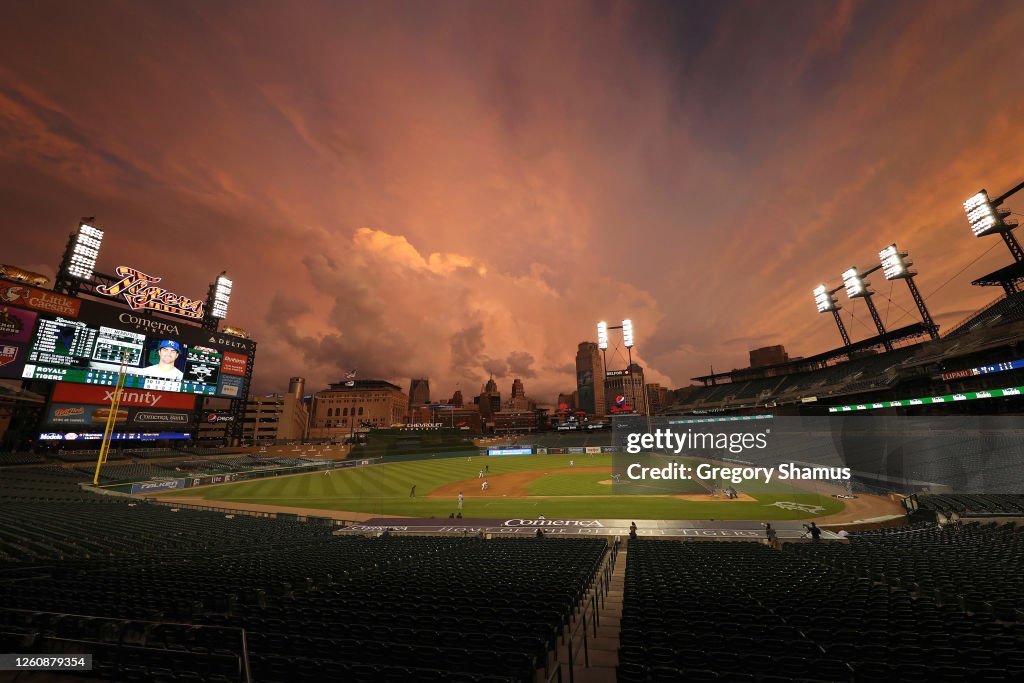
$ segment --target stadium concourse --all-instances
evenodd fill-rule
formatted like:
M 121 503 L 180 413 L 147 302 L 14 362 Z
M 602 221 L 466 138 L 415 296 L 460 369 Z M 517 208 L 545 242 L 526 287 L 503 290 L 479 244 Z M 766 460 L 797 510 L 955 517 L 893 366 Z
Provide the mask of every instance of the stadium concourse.
M 920 496 L 911 524 L 851 533 L 845 543 L 820 543 L 783 537 L 781 550 L 753 541 L 707 541 L 547 535 L 537 539 L 535 523 L 525 535 L 480 539 L 474 534 L 342 533 L 320 520 L 188 510 L 126 496 L 100 495 L 81 488 L 82 472 L 54 464 L 4 467 L 0 481 L 0 651 L 30 655 L 90 653 L 93 668 L 77 676 L 118 681 L 498 681 L 805 680 L 1007 680 L 1024 675 L 1024 585 L 1018 569 L 1024 561 L 1024 534 L 1013 516 L 1023 514 L 1024 496 Z M 962 515 L 961 523 L 940 526 L 933 521 L 943 509 Z M 24 672 L 16 680 L 72 680 L 67 672 L 60 679 Z M 1007 521 L 969 521 L 974 513 L 1007 516 Z

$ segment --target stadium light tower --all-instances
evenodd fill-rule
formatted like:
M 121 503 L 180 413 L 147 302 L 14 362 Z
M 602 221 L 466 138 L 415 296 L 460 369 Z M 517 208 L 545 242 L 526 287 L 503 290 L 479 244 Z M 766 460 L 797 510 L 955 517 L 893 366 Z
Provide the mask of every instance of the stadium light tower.
M 879 252 L 880 262 L 885 279 L 890 281 L 901 279 L 905 281 L 921 315 L 925 327 L 931 339 L 938 339 L 938 329 L 930 315 L 924 301 L 919 292 L 914 281 L 914 277 L 917 273 L 909 269 L 914 262 L 907 260 L 908 252 L 898 250 L 895 243 L 886 247 Z
M 602 352 L 605 370 L 607 374 L 607 363 L 606 352 L 608 345 L 608 330 L 622 329 L 623 345 L 627 350 L 628 358 L 627 370 L 631 373 L 632 359 L 631 351 L 634 346 L 634 333 L 632 319 L 624 319 L 620 326 L 609 326 L 605 321 L 601 321 L 597 324 L 598 340 L 598 347 Z M 642 383 L 641 389 L 643 394 L 645 409 L 645 414 L 648 418 L 648 427 L 650 427 L 650 415 L 647 397 L 646 384 Z M 632 406 L 637 406 L 635 392 L 632 398 Z M 635 389 L 631 380 L 630 385 Z
M 863 298 L 865 301 L 879 334 L 883 339 L 883 345 L 886 351 L 892 351 L 892 342 L 885 338 L 886 331 L 871 297 L 875 294 L 870 289 L 870 283 L 859 274 L 856 267 L 852 267 L 843 273 L 842 278 L 847 295 L 849 299 Z M 882 266 L 877 266 L 866 271 L 864 275 L 868 275 Z
M 631 319 L 623 319 L 622 324 L 623 344 L 627 350 L 629 358 L 630 365 L 632 364 L 631 355 L 631 350 L 634 346 L 633 329 L 633 325 Z
M 81 283 L 91 281 L 93 277 L 104 235 L 104 231 L 92 225 L 95 217 L 88 217 L 81 220 L 77 230 L 70 235 L 54 284 L 54 292 L 65 294 L 72 294 L 78 291 Z
M 818 313 L 831 312 L 841 335 L 845 347 L 849 347 L 851 342 L 839 312 L 841 308 L 834 295 L 841 287 L 830 290 L 824 284 L 820 284 L 813 292 Z
M 217 331 L 219 326 L 219 322 L 227 317 L 233 283 L 226 275 L 224 270 L 209 287 L 205 312 L 202 323 L 204 330 Z
M 1012 232 L 1018 225 L 1017 221 L 1009 218 L 1011 211 L 999 207 L 1010 196 L 1024 188 L 1024 181 L 1010 190 L 995 198 L 990 198 L 986 190 L 982 189 L 964 202 L 963 206 L 973 233 L 977 238 L 997 233 L 1002 237 L 1015 262 L 1019 264 L 1024 263 L 1024 251 Z M 1018 291 L 1016 278 L 1009 278 L 999 282 L 1008 296 Z

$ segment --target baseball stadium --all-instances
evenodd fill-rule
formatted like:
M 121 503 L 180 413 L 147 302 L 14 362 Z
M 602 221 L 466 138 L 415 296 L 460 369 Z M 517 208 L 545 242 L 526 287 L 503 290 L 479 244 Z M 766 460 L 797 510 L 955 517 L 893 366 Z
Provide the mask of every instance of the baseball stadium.
M 251 379 L 255 342 L 207 320 L 207 328 L 176 329 L 185 362 L 180 387 L 232 402 L 228 409 L 173 418 L 171 392 L 152 392 L 129 372 L 70 368 L 57 382 L 41 368 L 54 357 L 39 354 L 32 381 L 3 397 L 16 425 L 43 430 L 36 449 L 15 449 L 0 456 L 0 639 L 21 664 L 14 680 L 210 681 L 216 683 L 294 680 L 516 682 L 1012 680 L 1024 675 L 1024 585 L 1021 578 L 1024 501 L 1018 424 L 1024 368 L 1016 353 L 1024 336 L 1024 297 L 1011 291 L 941 335 L 922 308 L 922 322 L 784 364 L 696 378 L 702 384 L 651 416 L 615 416 L 612 429 L 474 435 L 439 423 L 365 428 L 358 439 L 243 444 L 239 422 L 226 421 L 224 445 L 197 445 L 168 431 L 132 432 L 116 423 L 139 417 L 196 428 L 200 415 L 245 415 L 233 388 Z M 118 276 L 99 275 L 46 290 L 24 270 L 6 269 L 5 295 L 39 318 L 33 343 L 73 356 L 80 331 L 101 320 L 134 320 L 139 333 L 108 331 L 103 354 L 130 339 L 138 367 L 154 363 L 167 331 L 151 332 L 163 317 L 112 314 L 97 303 L 99 287 L 113 288 Z M 779 453 L 630 451 L 628 435 L 653 426 L 770 431 L 787 445 Z M 788 463 L 797 470 L 842 469 L 837 480 L 760 477 Z M 713 476 L 669 481 L 634 477 L 642 471 L 678 472 L 690 468 Z M 75 379 L 105 382 L 116 390 L 82 389 Z
M 1023 186 L 1008 150 L 1020 145 L 1023 4 L 583 2 L 57 3 L 6 3 L 0 67 L 0 194 L 9 213 L 0 269 L 0 683 L 257 683 L 960 683 L 1024 680 L 1024 250 L 1016 238 Z M 604 311 L 629 317 L 614 325 L 590 315 Z M 513 384 L 503 401 L 494 377 Z

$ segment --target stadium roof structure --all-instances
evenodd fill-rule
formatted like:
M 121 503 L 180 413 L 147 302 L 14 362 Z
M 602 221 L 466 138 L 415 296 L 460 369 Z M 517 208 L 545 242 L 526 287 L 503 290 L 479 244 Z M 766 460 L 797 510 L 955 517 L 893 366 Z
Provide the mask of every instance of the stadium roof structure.
M 971 284 L 975 286 L 1003 286 L 1008 283 L 1016 284 L 1024 280 L 1024 263 L 1018 262 L 1013 263 L 972 281 Z
M 910 325 L 879 335 L 855 342 L 848 346 L 839 347 L 810 357 L 806 357 L 784 363 L 754 368 L 745 368 L 691 378 L 706 384 L 726 380 L 733 382 L 797 373 L 817 369 L 829 361 L 870 349 L 889 343 L 908 340 L 927 335 L 928 331 L 923 323 L 917 322 Z

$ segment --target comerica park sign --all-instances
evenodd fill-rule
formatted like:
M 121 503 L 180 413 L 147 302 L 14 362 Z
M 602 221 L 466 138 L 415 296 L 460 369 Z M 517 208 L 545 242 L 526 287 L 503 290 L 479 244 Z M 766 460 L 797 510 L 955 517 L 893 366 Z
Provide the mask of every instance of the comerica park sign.
M 196 300 L 173 293 L 166 289 L 154 285 L 163 279 L 157 276 L 152 276 L 127 266 L 118 266 L 115 271 L 120 280 L 109 286 L 101 285 L 94 288 L 97 294 L 110 297 L 123 296 L 133 310 L 152 310 L 198 320 L 203 318 L 205 303 L 201 300 Z

